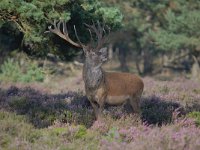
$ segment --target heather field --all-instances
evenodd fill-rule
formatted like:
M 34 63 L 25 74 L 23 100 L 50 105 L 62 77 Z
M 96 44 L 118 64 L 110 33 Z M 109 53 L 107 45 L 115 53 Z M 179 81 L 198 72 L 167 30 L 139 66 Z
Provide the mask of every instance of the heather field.
M 149 77 L 143 78 L 145 85 L 145 89 L 142 98 L 141 106 L 142 112 L 141 116 L 133 115 L 129 106 L 106 106 L 104 112 L 105 118 L 101 121 L 95 121 L 93 111 L 84 93 L 83 87 L 83 83 L 80 76 L 65 79 L 52 79 L 48 82 L 40 83 L 0 83 L 0 149 L 7 150 L 15 149 L 26 150 L 55 150 L 82 149 L 119 150 L 123 149 L 146 150 L 200 150 L 200 86 L 197 82 L 182 78 L 176 78 L 166 81 Z

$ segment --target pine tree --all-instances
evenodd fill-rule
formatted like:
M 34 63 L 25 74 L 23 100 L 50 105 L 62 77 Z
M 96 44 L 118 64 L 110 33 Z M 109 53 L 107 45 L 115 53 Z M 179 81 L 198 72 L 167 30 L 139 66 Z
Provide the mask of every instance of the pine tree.
M 185 54 L 182 56 L 186 56 L 193 55 L 199 58 L 200 54 L 200 14 L 200 1 L 192 0 L 128 0 L 107 0 L 110 5 L 117 4 L 120 9 L 124 15 L 124 21 L 123 19 L 124 26 L 124 30 L 126 30 L 130 33 L 126 44 L 130 46 L 133 50 L 138 52 L 138 56 L 135 58 L 137 59 L 140 54 L 143 53 L 144 70 L 142 72 L 147 73 L 152 71 L 153 66 L 151 57 L 154 57 L 158 54 L 166 55 L 165 54 L 174 56 L 176 58 L 181 58 L 180 54 Z M 142 58 L 139 58 L 135 63 L 139 62 Z
M 166 11 L 164 14 L 164 19 L 162 24 L 149 31 L 149 34 L 152 38 L 154 43 L 157 47 L 158 48 L 166 53 L 171 53 L 175 55 L 173 59 L 169 62 L 174 62 L 183 57 L 188 56 L 189 56 L 189 60 L 187 60 L 187 67 L 189 63 L 189 70 L 191 71 L 193 80 L 194 79 L 200 79 L 200 71 L 199 67 L 198 60 L 200 60 L 200 25 L 200 1 L 193 0 L 187 1 L 189 0 L 178 0 L 174 1 L 170 1 L 169 6 L 170 6 Z M 185 55 L 180 55 L 180 54 L 184 54 Z
M 194 51 L 200 51 L 200 14 L 200 1 L 190 0 L 191 1 L 183 0 L 178 0 L 174 1 L 171 1 L 170 5 L 172 7 L 167 9 L 164 15 L 164 21 L 162 25 L 150 31 L 150 33 L 155 41 L 155 44 L 161 49 L 166 51 L 173 50 L 178 51 L 182 49 L 190 49 L 191 53 L 194 53 Z
M 51 36 L 43 33 L 47 30 L 48 25 L 54 20 L 63 20 L 70 23 L 67 25 L 70 26 L 76 25 L 77 30 L 81 32 L 81 39 L 87 41 L 88 37 L 86 34 L 88 31 L 84 29 L 83 24 L 84 22 L 89 23 L 97 21 L 97 20 L 102 21 L 109 25 L 110 27 L 115 28 L 119 27 L 121 23 L 122 16 L 119 10 L 113 7 L 107 7 L 97 0 L 45 0 L 41 1 L 35 0 L 0 0 L 0 28 L 4 27 L 6 30 L 10 30 L 11 25 L 14 29 L 23 33 L 23 38 L 21 41 L 21 45 L 23 45 L 23 49 L 30 55 L 43 56 L 50 52 L 52 53 L 61 54 L 61 56 L 67 55 L 71 56 L 77 51 L 70 51 L 66 50 L 65 46 L 64 42 L 60 39 L 50 38 Z M 55 41 L 57 41 L 57 47 L 53 46 Z M 69 28 L 70 32 L 73 32 L 71 28 Z M 65 50 L 57 50 L 60 48 Z

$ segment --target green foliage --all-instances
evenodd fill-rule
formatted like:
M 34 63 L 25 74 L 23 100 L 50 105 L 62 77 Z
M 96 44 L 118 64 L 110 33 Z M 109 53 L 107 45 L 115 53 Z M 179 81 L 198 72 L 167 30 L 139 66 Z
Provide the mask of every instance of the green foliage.
M 54 135 L 58 136 L 69 131 L 68 130 L 66 127 L 56 127 L 58 128 L 53 128 L 50 133 L 52 136 L 56 136 Z
M 0 80 L 4 81 L 21 82 L 31 82 L 35 81 L 42 82 L 44 79 L 44 74 L 41 68 L 38 67 L 35 63 L 27 62 L 27 65 L 25 66 L 20 66 L 19 62 L 12 59 L 9 59 L 3 63 L 0 69 Z
M 195 122 L 197 126 L 200 126 L 200 112 L 196 111 L 192 111 L 194 112 L 190 112 L 190 113 L 186 115 L 189 117 L 195 119 Z
M 82 138 L 87 134 L 87 130 L 85 126 L 81 125 L 80 125 L 77 132 L 75 134 L 75 138 Z
M 0 149 L 13 149 L 13 147 L 17 147 L 21 149 L 29 149 L 31 146 L 31 149 L 39 149 L 43 150 L 50 149 L 80 149 L 80 147 L 86 149 L 97 149 L 97 145 L 99 144 L 99 140 L 98 137 L 95 132 L 88 131 L 83 125 L 73 126 L 75 125 L 62 124 L 58 124 L 54 126 L 50 126 L 49 128 L 39 129 L 34 128 L 34 127 L 27 122 L 25 117 L 11 113 L 5 112 L 7 111 L 0 110 L 0 131 L 1 129 L 0 136 Z M 19 145 L 20 142 L 20 147 Z
M 25 117 L 3 111 L 1 109 L 0 114 L 0 122 L 1 120 L 0 129 L 1 130 L 0 137 L 2 137 L 0 140 L 0 150 L 1 148 L 8 149 L 12 149 L 12 144 L 13 144 L 15 140 L 13 139 L 18 138 L 16 139 L 21 140 L 25 141 L 30 144 L 30 145 L 35 143 L 36 142 L 41 141 L 41 137 L 43 137 L 44 138 L 47 133 L 44 131 L 42 132 L 41 130 L 37 129 L 35 129 L 32 125 L 28 124 Z M 44 143 L 43 144 L 48 141 L 43 140 Z M 27 148 L 22 148 L 25 149 Z M 54 136 L 55 138 L 55 135 Z M 14 140 L 11 140 L 12 139 Z
M 32 63 L 33 64 L 29 64 L 27 68 L 27 72 L 21 77 L 20 81 L 24 82 L 28 82 L 35 81 L 42 82 L 44 79 L 44 72 L 43 74 L 42 69 L 38 68 L 38 66 L 36 64 Z
M 9 135 L 5 134 L 1 134 L 0 137 L 0 147 L 4 148 L 8 147 L 8 146 L 11 142 L 12 139 Z
M 147 43 L 154 46 L 154 51 L 158 51 L 162 50 L 164 51 L 173 50 L 177 50 L 183 48 L 199 48 L 200 22 L 200 2 L 193 0 L 189 1 L 185 0 L 179 0 L 173 1 L 167 0 L 163 1 L 161 0 L 153 1 L 139 0 L 141 1 L 136 0 L 126 1 L 119 0 L 117 4 L 115 2 L 114 4 L 118 6 L 124 15 L 124 20 L 125 28 L 131 30 L 134 35 L 132 45 L 136 46 L 136 49 L 140 49 L 147 46 L 148 49 Z M 114 5 L 112 0 L 108 0 L 109 5 Z
M 17 1 L 9 0 L 1 0 L 0 3 L 0 26 L 2 26 L 6 23 L 10 24 L 13 23 L 18 27 L 15 29 L 23 33 L 23 39 L 19 45 L 24 45 L 26 49 L 24 49 L 29 55 L 46 56 L 48 52 L 67 57 L 70 56 L 75 56 L 70 54 L 66 49 L 66 42 L 62 42 L 60 38 L 56 37 L 59 40 L 52 39 L 50 35 L 44 33 L 49 25 L 53 20 L 62 20 L 69 21 L 68 25 L 70 33 L 74 33 L 73 29 L 73 25 L 76 25 L 77 30 L 81 32 L 80 37 L 84 41 L 88 40 L 85 34 L 89 32 L 83 27 L 83 22 L 90 23 L 93 21 L 103 21 L 107 24 L 111 26 L 111 28 L 115 28 L 120 26 L 122 20 L 122 16 L 120 11 L 116 8 L 112 7 L 106 7 L 103 3 L 96 0 L 78 0 L 74 1 L 68 0 L 45 0 L 41 1 L 35 0 L 28 1 L 24 0 Z M 56 42 L 60 46 L 54 46 Z M 74 38 L 75 36 L 73 35 L 70 37 Z M 77 51 L 73 50 L 75 54 Z M 6 25 L 5 28 L 9 29 Z
M 105 8 L 100 8 L 97 12 L 97 14 L 101 15 L 104 19 L 104 23 L 105 22 L 109 23 L 107 24 L 113 27 L 114 28 L 119 28 L 120 24 L 121 26 L 121 22 L 123 18 L 123 17 L 120 11 L 118 10 L 120 9 L 115 8 L 111 8 L 103 7 Z
M 1 115 L 0 120 L 1 120 L 0 129 L 2 133 L 7 133 L 7 135 L 12 136 L 19 136 L 23 135 L 22 136 L 28 132 L 30 132 L 31 133 L 33 126 L 26 124 L 26 118 L 23 116 L 18 116 L 14 114 L 10 115 L 12 114 L 2 111 L 0 111 L 0 117 Z
M 107 140 L 111 142 L 112 141 L 120 138 L 120 135 L 118 131 L 118 128 L 114 127 L 112 127 L 108 132 L 105 137 L 106 139 Z
M 189 1 L 184 0 L 182 1 L 178 0 L 174 2 L 173 3 L 173 7 L 169 8 L 164 15 L 163 25 L 157 26 L 156 32 L 155 30 L 150 30 L 149 34 L 150 34 L 153 39 L 155 40 L 155 44 L 161 49 L 166 51 L 171 50 L 178 50 L 182 48 L 188 48 L 191 50 L 195 50 L 199 48 L 200 44 L 199 45 L 200 25 L 199 27 L 200 22 L 200 18 L 199 13 L 200 15 L 200 10 L 197 8 L 200 8 L 200 4 L 199 2 Z
M 18 81 L 21 76 L 20 77 L 21 73 L 19 63 L 15 63 L 13 60 L 9 59 L 8 60 L 4 62 L 4 65 L 3 63 L 0 69 L 1 69 L 0 78 L 0 80 L 9 81 L 14 81 L 14 82 Z

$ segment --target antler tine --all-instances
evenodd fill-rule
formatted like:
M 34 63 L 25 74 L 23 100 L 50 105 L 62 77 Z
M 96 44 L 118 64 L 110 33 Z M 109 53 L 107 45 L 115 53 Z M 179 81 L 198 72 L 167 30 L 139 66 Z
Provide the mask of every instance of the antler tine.
M 110 32 L 110 27 L 106 25 L 106 27 L 108 31 L 108 32 L 107 34 L 105 29 L 103 29 L 103 31 L 105 35 L 108 34 L 109 36 Z
M 64 23 L 61 21 L 59 21 L 57 25 L 57 28 L 59 31 L 61 23 Z M 55 25 L 56 27 L 56 23 L 55 21 Z
M 98 28 L 99 34 L 99 38 L 97 48 L 98 50 L 105 42 L 105 37 L 103 37 L 103 33 L 105 33 L 104 26 L 106 25 L 103 23 L 102 27 L 99 21 L 97 21 Z
M 77 31 L 75 25 L 74 26 L 75 35 L 80 45 L 83 45 L 80 40 L 78 36 Z
M 98 28 L 100 37 L 102 38 L 103 37 L 103 33 L 104 27 L 105 24 L 104 23 L 102 28 L 99 21 L 97 21 Z
M 88 30 L 90 34 L 90 44 L 94 43 L 94 41 L 91 30 L 88 28 Z
M 98 31 L 95 26 L 94 23 L 91 25 L 89 25 L 85 23 L 83 24 L 90 29 L 92 29 L 97 35 Z
M 64 21 L 62 22 L 63 26 L 63 32 L 67 37 L 68 35 L 68 28 L 67 30 L 66 22 Z M 60 22 L 58 24 L 60 28 L 60 23 L 59 25 Z
M 49 31 L 57 35 L 71 44 L 76 47 L 83 48 L 84 46 L 80 41 L 78 38 L 79 42 L 79 44 L 70 39 L 69 35 L 68 37 L 68 32 L 67 28 L 66 23 L 65 21 L 59 21 L 58 24 L 56 20 L 55 19 L 52 25 L 53 25 L 53 29 L 52 26 L 50 26 L 48 27 Z M 63 27 L 62 31 L 62 33 L 60 29 L 60 28 L 61 22 Z
M 99 21 L 97 21 L 97 28 L 94 23 L 94 21 L 92 25 L 87 25 L 89 24 L 84 23 L 86 26 L 87 27 L 90 29 L 96 34 L 97 38 L 97 44 L 96 49 L 98 50 L 105 42 L 105 40 L 103 36 L 104 30 L 104 24 L 103 27 L 101 25 Z

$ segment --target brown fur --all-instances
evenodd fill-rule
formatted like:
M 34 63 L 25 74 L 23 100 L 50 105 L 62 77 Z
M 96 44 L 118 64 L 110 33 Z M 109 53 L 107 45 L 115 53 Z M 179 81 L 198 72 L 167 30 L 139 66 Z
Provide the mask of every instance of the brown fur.
M 93 88 L 89 88 L 85 81 L 85 86 L 86 94 L 91 103 L 95 113 L 96 118 L 98 119 L 102 117 L 102 111 L 105 104 L 114 105 L 121 105 L 128 102 L 132 107 L 133 108 L 133 112 L 138 113 L 140 113 L 140 98 L 143 91 L 144 86 L 143 82 L 140 77 L 130 73 L 110 72 L 105 72 L 102 70 L 103 74 L 103 77 L 99 85 Z M 84 74 L 83 75 L 85 80 L 88 77 Z
M 133 74 L 129 73 L 111 72 L 110 73 L 106 73 L 105 77 L 107 86 L 107 90 L 108 95 L 112 96 L 125 95 L 130 95 L 134 96 L 135 95 L 142 90 L 143 90 L 144 85 L 142 80 L 137 76 Z

